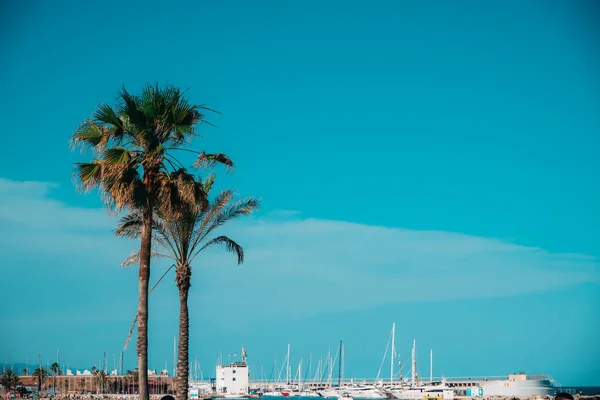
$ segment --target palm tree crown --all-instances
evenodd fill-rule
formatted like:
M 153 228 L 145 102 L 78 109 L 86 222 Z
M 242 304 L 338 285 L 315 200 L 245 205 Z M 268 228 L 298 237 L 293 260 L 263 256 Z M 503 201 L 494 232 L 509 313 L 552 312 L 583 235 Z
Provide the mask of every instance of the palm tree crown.
M 32 376 L 37 378 L 38 384 L 38 391 L 41 391 L 42 384 L 43 384 L 50 375 L 50 374 L 49 370 L 45 367 L 43 366 L 39 366 L 41 367 L 36 368 L 33 373 Z
M 213 236 L 215 230 L 227 222 L 241 216 L 250 214 L 258 209 L 260 205 L 260 200 L 251 197 L 243 200 L 233 201 L 233 194 L 231 190 L 223 190 L 206 206 L 188 206 L 179 209 L 176 217 L 172 217 L 158 209 L 153 222 L 153 239 L 160 249 L 152 252 L 152 256 L 172 259 L 177 264 L 191 264 L 196 257 L 204 250 L 215 245 L 224 245 L 227 251 L 236 253 L 239 265 L 243 262 L 244 256 L 242 247 L 226 236 Z M 137 238 L 141 235 L 142 217 L 140 211 L 134 211 L 121 218 L 115 234 L 122 237 Z M 130 257 L 123 262 L 122 267 L 137 263 L 139 259 L 139 251 L 134 251 Z M 210 175 L 202 184 L 204 192 L 209 193 L 214 182 L 214 176 Z M 189 277 L 182 276 L 177 278 L 177 287 L 184 287 L 189 284 Z
M 196 135 L 194 126 L 206 121 L 201 111 L 210 110 L 202 105 L 190 105 L 183 97 L 179 89 L 172 87 L 161 88 L 147 85 L 140 96 L 132 96 L 124 87 L 119 94 L 121 103 L 116 110 L 105 104 L 98 106 L 92 118 L 83 122 L 72 137 L 72 146 L 92 150 L 96 157 L 90 163 L 76 163 L 76 175 L 84 191 L 100 188 L 107 206 L 118 211 L 123 207 L 143 208 L 148 200 L 160 199 L 163 209 L 168 210 L 177 203 L 174 198 L 182 198 L 194 203 L 203 197 L 197 186 L 191 184 L 191 176 L 185 173 L 184 167 L 171 152 L 179 150 L 192 151 L 183 148 Z M 221 163 L 233 168 L 233 162 L 224 154 L 208 154 L 197 151 L 196 166 Z M 179 171 L 175 174 L 168 174 L 167 171 Z
M 56 362 L 54 362 L 50 367 L 50 372 L 52 373 L 53 379 L 53 384 L 54 390 L 56 393 L 56 377 L 61 374 L 61 372 L 59 364 Z
M 16 388 L 20 383 L 20 381 L 19 376 L 14 373 L 12 369 L 7 369 L 4 373 L 0 379 L 0 384 L 4 387 L 6 391 L 10 391 L 12 388 Z

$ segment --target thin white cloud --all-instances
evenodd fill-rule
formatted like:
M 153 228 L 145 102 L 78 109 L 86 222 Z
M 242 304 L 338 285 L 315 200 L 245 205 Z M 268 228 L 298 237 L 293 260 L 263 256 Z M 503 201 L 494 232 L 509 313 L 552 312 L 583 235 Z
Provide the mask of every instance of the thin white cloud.
M 267 213 L 268 218 L 269 217 L 276 218 L 284 218 L 288 217 L 299 216 L 302 212 L 298 210 L 274 210 Z
M 71 206 L 55 199 L 49 197 L 50 190 L 58 186 L 54 183 L 29 181 L 23 182 L 18 182 L 0 178 L 0 247 L 4 252 L 19 251 L 36 251 L 52 254 L 78 253 L 84 254 L 94 249 L 102 249 L 111 254 L 116 247 L 126 247 L 124 243 L 111 235 L 116 222 L 116 218 L 110 218 L 103 209 L 97 209 Z
M 284 314 L 296 317 L 378 306 L 390 303 L 421 301 L 441 301 L 459 298 L 514 296 L 566 287 L 600 279 L 597 259 L 587 255 L 552 253 L 543 249 L 518 245 L 500 240 L 441 231 L 424 231 L 365 225 L 340 221 L 299 218 L 296 213 L 286 214 L 294 218 L 285 218 L 280 212 L 260 218 L 249 218 L 226 227 L 221 231 L 240 243 L 245 249 L 246 263 L 238 268 L 232 255 L 216 250 L 201 256 L 195 264 L 194 280 L 190 301 L 205 309 L 207 304 L 212 305 L 205 315 L 215 323 L 236 325 L 242 321 L 279 318 Z M 113 266 L 134 247 L 132 242 L 111 237 L 115 222 L 103 210 L 74 207 L 48 197 L 49 183 L 0 180 L 0 195 L 10 190 L 10 196 L 0 196 L 0 233 L 4 252 L 16 251 L 25 246 L 38 252 L 71 251 L 78 262 L 87 257 Z M 155 297 L 166 296 L 171 291 L 163 291 Z
M 598 281 L 600 277 L 596 260 L 588 256 L 568 254 L 556 254 L 537 248 L 516 245 L 498 240 L 440 231 L 423 231 L 362 225 L 346 222 L 311 219 L 288 222 L 262 220 L 240 223 L 226 232 L 245 247 L 247 256 L 245 265 L 235 269 L 230 255 L 210 253 L 199 266 L 210 267 L 196 273 L 199 290 L 193 296 L 194 301 L 205 303 L 213 291 L 209 288 L 217 286 L 244 297 L 243 310 L 236 306 L 239 298 L 223 296 L 218 299 L 222 309 L 217 311 L 229 310 L 228 316 L 237 321 L 249 318 L 265 318 L 271 313 L 278 315 L 289 313 L 296 316 L 372 307 L 389 303 L 420 301 L 441 301 L 459 298 L 514 296 L 565 287 L 591 281 Z M 263 310 L 260 314 L 247 310 Z

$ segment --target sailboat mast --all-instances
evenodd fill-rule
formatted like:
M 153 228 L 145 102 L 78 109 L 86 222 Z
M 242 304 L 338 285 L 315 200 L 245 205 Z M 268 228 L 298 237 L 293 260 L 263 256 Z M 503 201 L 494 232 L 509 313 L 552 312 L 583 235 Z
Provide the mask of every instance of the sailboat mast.
M 394 375 L 394 370 L 395 350 L 395 321 L 392 326 L 391 347 L 391 353 L 390 374 L 390 384 L 392 384 Z
M 173 375 L 174 377 L 177 376 L 176 369 L 176 338 L 174 335 L 173 350 Z
M 345 359 L 345 355 L 344 353 L 345 351 L 343 343 L 341 341 L 341 379 L 343 382 L 344 376 Z
M 343 345 L 341 339 L 339 347 L 340 346 L 339 350 L 340 352 L 340 356 L 338 370 L 338 387 L 341 387 L 342 366 L 343 352 Z
M 416 340 L 414 338 L 413 342 L 412 357 L 411 379 L 411 383 L 414 387 L 415 382 L 416 370 Z
M 301 358 L 299 363 L 298 370 L 298 390 L 301 391 L 302 391 L 302 385 L 301 387 L 302 381 L 302 358 Z
M 432 364 L 433 360 L 432 353 L 432 349 L 430 349 L 430 383 L 432 383 Z
M 328 356 L 328 384 L 330 388 L 332 385 L 333 366 L 333 360 L 331 356 L 331 349 L 329 349 Z
M 287 356 L 286 373 L 286 380 L 287 384 L 290 384 L 290 374 L 291 376 L 290 367 L 290 344 L 288 344 Z

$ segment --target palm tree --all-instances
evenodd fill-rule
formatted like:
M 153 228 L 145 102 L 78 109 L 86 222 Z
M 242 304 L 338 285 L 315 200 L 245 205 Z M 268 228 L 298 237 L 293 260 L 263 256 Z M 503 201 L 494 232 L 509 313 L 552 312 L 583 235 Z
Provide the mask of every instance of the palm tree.
M 103 392 L 107 376 L 107 373 L 103 370 L 99 370 L 94 367 L 92 370 L 97 389 L 99 386 L 99 391 L 101 395 Z
M 233 202 L 233 193 L 229 190 L 224 190 L 207 206 L 201 205 L 189 206 L 175 218 L 158 210 L 154 219 L 154 229 L 153 240 L 158 246 L 160 251 L 153 252 L 153 256 L 165 257 L 174 260 L 176 267 L 176 284 L 179 290 L 180 308 L 176 395 L 177 400 L 187 400 L 188 396 L 189 353 L 189 325 L 188 296 L 191 285 L 192 263 L 201 252 L 215 245 L 224 245 L 226 250 L 235 253 L 239 264 L 243 262 L 244 255 L 242 247 L 234 241 L 226 236 L 214 236 L 215 230 L 227 222 L 243 215 L 248 215 L 259 208 L 259 200 L 250 198 Z M 123 217 L 116 232 L 117 236 L 123 236 L 136 238 L 141 235 L 143 215 L 138 212 L 133 212 Z M 214 181 L 214 176 L 210 176 L 203 184 L 205 193 L 209 193 Z M 135 252 L 122 265 L 128 265 L 137 262 L 140 253 Z
M 183 148 L 195 135 L 195 126 L 206 121 L 202 111 L 211 110 L 204 106 L 189 104 L 179 89 L 171 86 L 163 87 L 147 85 L 139 96 L 130 95 L 124 87 L 119 94 L 119 104 L 116 110 L 105 104 L 98 106 L 91 120 L 85 120 L 72 137 L 72 145 L 93 150 L 92 162 L 76 164 L 75 172 L 83 192 L 99 188 L 109 210 L 119 211 L 125 208 L 142 210 L 142 222 L 139 264 L 138 314 L 138 331 L 137 346 L 140 400 L 148 400 L 147 352 L 148 346 L 148 285 L 150 273 L 152 227 L 153 213 L 157 205 L 167 212 L 173 212 L 181 201 L 200 202 L 205 196 L 177 158 L 172 153 L 176 150 L 188 150 Z M 196 165 L 213 165 L 219 162 L 233 168 L 233 162 L 224 154 L 210 154 L 194 152 L 197 156 Z
M 33 372 L 32 376 L 37 378 L 38 382 L 38 394 L 41 390 L 42 384 L 44 383 L 49 376 L 50 375 L 49 370 L 45 367 L 41 366 L 37 368 Z
M 53 376 L 53 380 L 54 392 L 56 392 L 56 378 L 60 373 L 60 367 L 58 363 L 56 362 L 54 362 L 50 367 L 50 372 L 51 372 Z
M 127 386 L 127 394 L 129 394 L 132 384 L 133 383 L 138 383 L 139 378 L 139 374 L 137 369 L 133 371 L 129 370 L 126 371 L 125 378 Z
M 20 384 L 20 380 L 18 375 L 14 374 L 14 373 L 12 369 L 7 369 L 4 373 L 0 379 L 0 384 L 4 387 L 6 391 L 9 391 L 13 388 L 15 388 Z

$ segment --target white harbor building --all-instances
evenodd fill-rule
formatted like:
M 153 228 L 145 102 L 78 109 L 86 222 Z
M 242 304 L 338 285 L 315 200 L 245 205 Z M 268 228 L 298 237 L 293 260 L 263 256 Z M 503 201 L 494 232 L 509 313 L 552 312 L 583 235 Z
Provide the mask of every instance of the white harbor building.
M 242 349 L 242 361 L 224 365 L 217 365 L 216 370 L 216 393 L 219 394 L 225 395 L 225 397 L 234 397 L 240 395 L 247 395 L 249 392 L 249 373 L 246 361 L 246 353 L 245 349 Z

